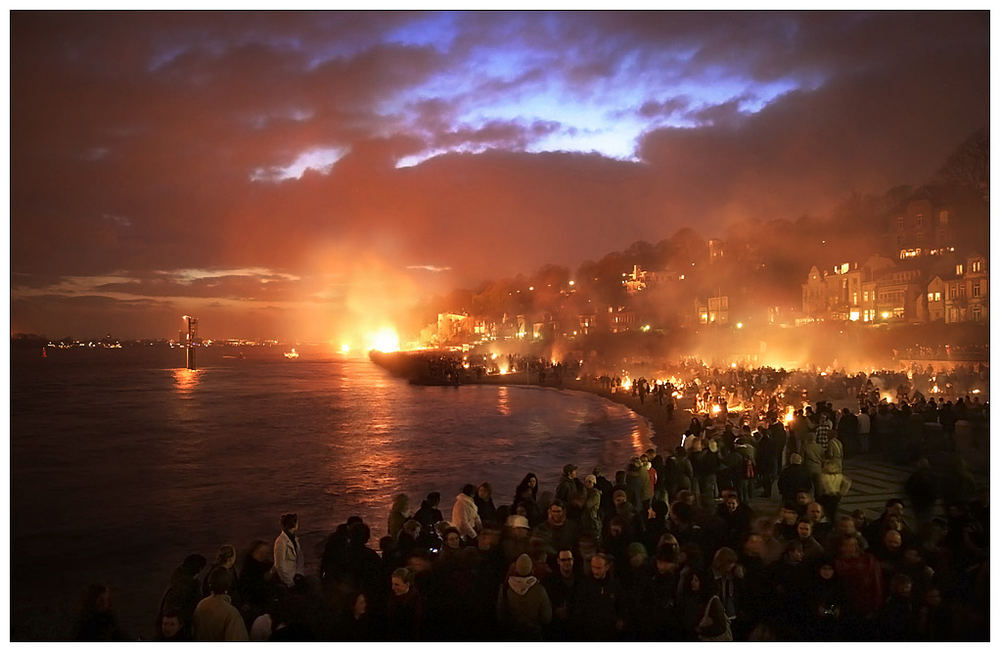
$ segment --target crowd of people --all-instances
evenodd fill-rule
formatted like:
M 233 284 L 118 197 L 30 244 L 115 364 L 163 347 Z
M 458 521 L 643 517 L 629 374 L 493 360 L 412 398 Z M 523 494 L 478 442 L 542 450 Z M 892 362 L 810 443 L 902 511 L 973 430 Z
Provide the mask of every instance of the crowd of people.
M 386 533 L 373 548 L 370 524 L 355 516 L 338 526 L 307 567 L 295 513 L 283 515 L 275 542 L 256 541 L 245 550 L 241 563 L 233 545 L 221 546 L 211 566 L 203 555 L 190 554 L 174 572 L 155 618 L 158 640 L 426 640 L 673 641 L 738 640 L 987 640 L 989 631 L 988 496 L 959 462 L 945 477 L 932 473 L 924 459 L 879 517 L 869 520 L 863 511 L 840 514 L 839 501 L 849 487 L 844 460 L 868 446 L 890 445 L 877 420 L 820 402 L 786 420 L 776 411 L 766 412 L 752 430 L 741 413 L 693 417 L 681 445 L 663 455 L 652 449 L 629 460 L 625 468 L 606 476 L 600 467 L 582 475 L 575 464 L 565 464 L 558 484 L 546 492 L 535 473 L 527 473 L 506 502 L 499 499 L 488 482 L 462 486 L 449 513 L 441 512 L 441 494 L 432 491 L 414 511 L 406 494 L 397 495 L 389 511 Z M 81 640 L 120 640 L 106 587 L 91 587 L 77 634 Z M 916 518 L 905 517 L 904 496 Z M 781 501 L 766 500 L 776 491 Z

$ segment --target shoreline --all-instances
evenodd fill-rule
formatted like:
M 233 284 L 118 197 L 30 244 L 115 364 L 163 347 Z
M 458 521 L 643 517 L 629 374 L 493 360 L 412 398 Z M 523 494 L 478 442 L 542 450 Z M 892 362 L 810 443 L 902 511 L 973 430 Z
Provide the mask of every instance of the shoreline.
M 647 420 L 651 429 L 651 438 L 658 452 L 671 451 L 680 444 L 682 435 L 690 421 L 687 409 L 693 405 L 693 400 L 688 397 L 677 399 L 673 419 L 668 419 L 666 408 L 656 404 L 656 398 L 650 394 L 644 403 L 628 392 L 606 392 L 598 385 L 574 379 L 568 380 L 559 379 L 551 382 L 531 382 L 529 372 L 520 371 L 496 375 L 484 375 L 480 377 L 463 377 L 460 383 L 453 385 L 457 388 L 463 385 L 478 385 L 550 388 L 588 393 L 621 405 Z M 398 352 L 370 356 L 370 362 L 398 377 L 403 378 L 413 383 L 414 371 L 405 363 L 406 354 Z

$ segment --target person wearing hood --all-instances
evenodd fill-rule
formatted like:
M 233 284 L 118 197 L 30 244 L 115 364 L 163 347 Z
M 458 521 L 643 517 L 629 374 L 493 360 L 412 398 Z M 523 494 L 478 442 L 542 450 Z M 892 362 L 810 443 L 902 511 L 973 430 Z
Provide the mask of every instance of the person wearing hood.
M 181 565 L 174 570 L 169 585 L 162 598 L 157 620 L 158 624 L 165 613 L 172 610 L 178 613 L 188 636 L 190 632 L 190 627 L 195 609 L 202 596 L 199 590 L 198 577 L 207 564 L 206 558 L 199 554 L 191 554 L 186 557 Z
M 509 640 L 542 640 L 542 629 L 552 620 L 552 608 L 546 589 L 533 574 L 533 562 L 527 554 L 522 554 L 515 560 L 513 571 L 507 578 L 499 590 L 497 605 L 497 617 L 505 636 Z
M 471 484 L 466 484 L 457 496 L 453 507 L 451 523 L 466 540 L 474 540 L 482 527 L 482 522 L 475 502 L 473 497 L 476 492 L 476 487 Z

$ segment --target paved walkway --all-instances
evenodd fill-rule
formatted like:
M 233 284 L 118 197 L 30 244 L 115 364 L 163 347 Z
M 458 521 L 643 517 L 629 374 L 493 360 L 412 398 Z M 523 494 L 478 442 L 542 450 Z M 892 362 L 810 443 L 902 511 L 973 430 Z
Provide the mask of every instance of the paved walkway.
M 887 499 L 894 497 L 903 498 L 905 504 L 904 517 L 913 521 L 914 516 L 903 488 L 906 481 L 916 468 L 915 464 L 904 466 L 895 465 L 883 460 L 880 454 L 855 455 L 845 461 L 845 473 L 853 483 L 848 493 L 840 503 L 840 514 L 848 514 L 857 509 L 863 509 L 869 518 L 877 518 L 883 511 Z M 765 514 L 772 510 L 776 512 L 780 506 L 780 497 L 775 490 L 771 499 L 755 496 L 752 503 L 755 512 Z M 979 473 L 974 473 L 977 483 L 989 486 L 989 476 Z M 935 513 L 944 513 L 940 502 L 935 509 Z

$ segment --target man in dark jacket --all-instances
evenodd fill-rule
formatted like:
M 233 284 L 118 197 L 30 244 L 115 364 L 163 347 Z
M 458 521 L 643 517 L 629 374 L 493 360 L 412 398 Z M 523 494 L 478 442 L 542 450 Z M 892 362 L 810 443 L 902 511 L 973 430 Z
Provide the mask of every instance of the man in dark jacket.
M 767 425 L 766 432 L 762 437 L 760 446 L 758 450 L 758 466 L 757 470 L 765 499 L 771 497 L 774 483 L 781 469 L 783 453 L 787 437 L 783 424 L 770 412 L 766 420 Z
M 642 593 L 639 597 L 638 603 L 641 615 L 636 615 L 637 633 L 640 640 L 679 640 L 681 635 L 681 627 L 676 615 L 676 591 L 678 583 L 678 577 L 676 560 L 677 554 L 672 548 L 665 546 L 656 554 L 649 582 L 640 584 Z
M 578 479 L 577 474 L 578 467 L 573 464 L 566 464 L 563 469 L 563 473 L 556 490 L 556 498 L 562 501 L 565 507 L 572 507 L 579 504 L 581 507 L 586 494 L 582 482 Z
M 780 474 L 778 480 L 778 488 L 784 503 L 793 503 L 797 492 L 804 491 L 811 493 L 813 489 L 813 483 L 811 473 L 802 463 L 802 458 L 799 454 L 795 453 L 790 456 L 790 463 Z
M 853 454 L 860 449 L 860 443 L 858 439 L 859 423 L 858 418 L 852 413 L 850 409 L 846 407 L 842 409 L 840 419 L 837 425 L 837 429 L 838 437 L 841 441 L 845 449 L 845 456 L 849 454 Z
M 574 550 L 581 533 L 580 528 L 577 523 L 567 518 L 566 508 L 561 500 L 557 499 L 549 506 L 547 520 L 536 527 L 532 534 L 541 538 L 545 541 L 547 550 L 551 552 L 566 548 Z
M 550 625 L 548 639 L 558 641 L 568 641 L 572 639 L 571 620 L 575 603 L 575 597 L 581 582 L 581 575 L 575 567 L 575 559 L 573 551 L 569 549 L 558 550 L 556 559 L 557 567 L 557 572 L 548 576 L 543 582 L 551 603 L 553 615 Z
M 434 525 L 444 519 L 442 512 L 438 508 L 440 501 L 440 492 L 434 491 L 429 493 L 425 499 L 421 502 L 421 506 L 412 517 L 419 522 L 424 531 L 432 531 Z
M 613 564 L 609 556 L 603 553 L 599 553 L 591 559 L 591 576 L 583 579 L 576 597 L 574 609 L 574 624 L 575 638 L 583 642 L 616 640 L 624 629 L 625 619 L 622 588 L 611 572 Z

